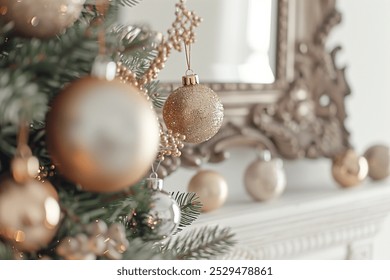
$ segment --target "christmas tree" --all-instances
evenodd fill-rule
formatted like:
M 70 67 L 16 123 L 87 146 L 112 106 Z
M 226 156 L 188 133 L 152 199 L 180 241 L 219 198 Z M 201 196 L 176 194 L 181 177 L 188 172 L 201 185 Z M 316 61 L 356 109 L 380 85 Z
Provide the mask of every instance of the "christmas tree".
M 162 180 L 158 179 L 154 167 L 167 157 L 180 155 L 180 149 L 183 145 L 184 136 L 165 129 L 161 120 L 157 121 L 154 109 L 162 107 L 164 100 L 158 93 L 157 73 L 162 69 L 171 49 L 179 49 L 184 40 L 193 40 L 193 29 L 199 22 L 199 18 L 193 17 L 189 29 L 179 24 L 172 27 L 168 39 L 144 27 L 117 25 L 116 20 L 121 5 L 134 6 L 138 0 L 87 1 L 81 0 L 58 0 L 14 1 L 0 0 L 0 255 L 0 259 L 199 259 L 211 258 L 225 252 L 233 244 L 231 232 L 227 229 L 211 228 L 188 229 L 184 234 L 179 232 L 198 218 L 202 206 L 194 193 L 167 193 L 161 190 Z M 176 21 L 189 15 L 181 1 L 177 6 Z M 152 175 L 147 179 L 149 168 Z

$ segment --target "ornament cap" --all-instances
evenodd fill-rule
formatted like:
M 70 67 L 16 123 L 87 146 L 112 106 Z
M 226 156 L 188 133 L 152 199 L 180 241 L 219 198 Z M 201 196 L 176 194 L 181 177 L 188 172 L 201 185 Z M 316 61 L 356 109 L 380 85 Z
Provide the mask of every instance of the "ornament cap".
M 186 86 L 199 84 L 199 78 L 197 74 L 191 74 L 189 75 L 183 76 L 182 78 L 182 82 L 183 86 Z
M 105 56 L 100 55 L 98 56 L 97 56 L 93 64 L 91 73 L 94 77 L 107 80 L 107 81 L 111 81 L 115 79 L 117 69 L 116 68 L 116 63 L 112 61 L 112 60 Z
M 159 178 L 147 178 L 146 181 L 146 188 L 156 191 L 162 191 L 163 187 L 163 180 Z
M 258 152 L 258 155 L 261 160 L 266 161 L 266 162 L 271 161 L 272 157 L 272 155 L 270 151 L 268 150 L 262 150 Z

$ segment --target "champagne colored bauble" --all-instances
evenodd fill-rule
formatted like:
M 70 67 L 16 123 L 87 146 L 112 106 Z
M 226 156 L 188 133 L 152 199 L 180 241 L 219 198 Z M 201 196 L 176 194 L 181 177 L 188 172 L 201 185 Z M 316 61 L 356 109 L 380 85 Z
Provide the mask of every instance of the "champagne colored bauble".
M 113 192 L 122 190 L 139 181 L 149 169 L 156 157 L 159 144 L 159 124 L 155 113 L 150 104 L 135 87 L 120 82 L 116 80 L 111 81 L 90 77 L 85 77 L 69 85 L 55 98 L 47 118 L 47 143 L 49 151 L 60 173 L 70 180 L 79 184 L 85 191 L 100 192 Z
M 186 136 L 185 142 L 192 143 L 200 143 L 208 140 L 218 132 L 223 122 L 223 106 L 217 94 L 212 90 L 209 87 L 195 83 L 196 84 L 186 84 L 185 76 L 183 78 L 183 86 L 171 93 L 165 103 L 163 109 L 163 116 L 166 126 L 175 133 L 179 133 Z
M 35 251 L 47 245 L 53 238 L 56 233 L 60 219 L 60 208 L 58 202 L 58 194 L 51 184 L 47 182 L 43 183 L 33 179 L 24 184 L 18 184 L 9 176 L 0 178 L 0 235 L 6 238 L 20 251 Z
M 279 159 L 278 158 L 267 160 L 259 159 L 251 163 L 248 167 L 245 172 L 244 179 L 245 186 L 247 191 L 251 196 L 254 199 L 258 201 L 267 201 L 279 197 L 284 191 L 286 187 L 286 177 L 285 173 L 283 169 L 283 162 Z
M 26 37 L 48 38 L 57 35 L 73 24 L 78 19 L 84 4 L 85 0 L 0 0 L 0 18 L 6 22 L 13 22 L 17 33 Z
M 153 237 L 159 239 L 163 239 L 169 236 L 175 232 L 180 222 L 181 217 L 181 213 L 180 208 L 177 203 L 167 192 L 163 191 L 153 191 L 151 198 L 151 202 L 150 209 L 147 215 L 145 220 L 153 231 Z
M 225 202 L 227 198 L 228 194 L 228 186 L 226 180 L 218 173 L 214 171 L 208 170 L 201 170 L 191 178 L 188 187 L 188 192 L 194 192 L 198 195 L 200 200 L 202 204 L 202 211 L 205 212 L 211 211 L 217 209 L 222 206 Z
M 355 186 L 359 184 L 367 177 L 368 171 L 368 165 L 367 160 L 363 157 L 357 155 L 355 151 L 350 149 L 337 156 L 333 159 L 332 166 L 332 173 L 333 177 L 338 184 L 342 187 L 351 187 Z
M 363 156 L 367 159 L 369 169 L 368 174 L 369 177 L 374 180 L 382 180 L 386 178 L 390 175 L 390 150 L 388 146 L 382 145 L 375 145 L 366 150 Z

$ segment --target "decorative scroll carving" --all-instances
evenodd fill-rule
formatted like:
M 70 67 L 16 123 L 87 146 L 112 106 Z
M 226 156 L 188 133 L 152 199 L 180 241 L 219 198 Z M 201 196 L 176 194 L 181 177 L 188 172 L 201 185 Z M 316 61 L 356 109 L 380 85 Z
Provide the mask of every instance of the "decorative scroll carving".
M 338 69 L 335 63 L 335 57 L 339 47 L 328 53 L 323 45 L 299 43 L 297 50 L 295 66 L 296 80 L 291 83 L 290 87 L 276 104 L 257 104 L 253 111 L 252 118 L 254 125 L 274 142 L 281 156 L 291 159 L 303 157 L 314 158 L 323 156 L 331 157 L 348 147 L 348 133 L 343 125 L 346 115 L 344 107 L 344 97 L 350 93 L 345 77 L 344 68 Z

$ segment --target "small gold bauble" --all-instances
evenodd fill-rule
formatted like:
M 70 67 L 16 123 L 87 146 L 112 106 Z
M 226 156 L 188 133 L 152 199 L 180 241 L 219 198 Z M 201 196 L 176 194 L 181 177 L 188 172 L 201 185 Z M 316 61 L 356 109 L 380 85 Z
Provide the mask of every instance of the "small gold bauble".
M 56 233 L 60 219 L 60 208 L 58 202 L 58 194 L 51 184 L 47 182 L 43 183 L 33 179 L 23 184 L 16 183 L 11 177 L 0 177 L 0 235 L 9 240 L 18 250 L 32 252 L 46 246 L 53 238 Z
M 390 175 L 390 150 L 388 146 L 382 145 L 375 145 L 366 150 L 364 156 L 368 162 L 369 170 L 368 175 L 371 179 L 376 180 L 382 180 L 386 178 Z
M 267 201 L 278 197 L 284 192 L 286 185 L 286 177 L 283 169 L 283 165 L 281 159 L 271 159 L 267 161 L 259 159 L 249 165 L 245 172 L 244 179 L 245 186 L 247 191 L 255 200 L 262 201 Z
M 0 19 L 6 22 L 13 22 L 15 30 L 21 35 L 28 37 L 47 38 L 60 33 L 75 22 L 78 18 L 83 7 L 85 0 L 13 0 L 0 0 Z
M 368 171 L 368 165 L 367 160 L 363 157 L 357 155 L 355 151 L 350 149 L 337 156 L 333 159 L 332 166 L 332 173 L 333 177 L 338 184 L 342 187 L 351 187 L 355 186 L 359 184 L 367 177 Z
M 198 195 L 200 200 L 202 204 L 202 211 L 206 212 L 214 210 L 222 206 L 225 202 L 227 198 L 228 194 L 228 186 L 224 178 L 218 173 L 214 171 L 208 170 L 202 170 L 193 176 L 190 181 L 188 187 L 188 192 L 194 192 Z
M 69 85 L 55 98 L 47 118 L 47 142 L 49 151 L 58 170 L 68 179 L 81 185 L 84 190 L 96 192 L 115 192 L 126 188 L 139 181 L 149 169 L 156 157 L 159 144 L 159 124 L 155 113 L 150 104 L 135 87 L 120 82 L 116 80 L 111 81 L 90 77 L 85 77 Z
M 221 127 L 223 120 L 223 106 L 217 94 L 207 86 L 196 84 L 191 85 L 184 85 L 170 94 L 163 107 L 163 116 L 165 124 L 175 133 L 179 133 L 186 136 L 185 142 L 192 143 L 200 143 L 206 141 L 215 135 Z

